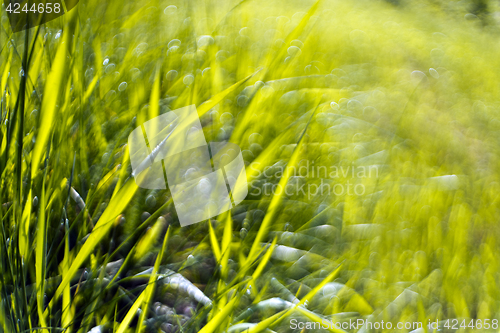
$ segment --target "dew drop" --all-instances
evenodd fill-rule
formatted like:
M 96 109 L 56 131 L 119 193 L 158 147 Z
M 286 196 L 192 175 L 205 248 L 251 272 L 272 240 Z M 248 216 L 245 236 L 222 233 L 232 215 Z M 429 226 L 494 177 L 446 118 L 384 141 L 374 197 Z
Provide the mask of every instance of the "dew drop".
M 119 85 L 118 90 L 121 92 L 125 91 L 127 88 L 127 83 L 125 82 L 123 82 Z

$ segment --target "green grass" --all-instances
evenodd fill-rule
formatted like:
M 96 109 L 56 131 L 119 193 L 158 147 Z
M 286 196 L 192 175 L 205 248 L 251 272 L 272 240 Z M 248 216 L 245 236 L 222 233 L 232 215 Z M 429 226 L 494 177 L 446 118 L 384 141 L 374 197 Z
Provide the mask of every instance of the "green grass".
M 37 28 L 13 34 L 3 9 L 0 36 L 0 174 L 0 332 L 229 332 L 290 331 L 290 320 L 343 322 L 360 319 L 400 322 L 458 319 L 500 319 L 499 265 L 500 235 L 500 151 L 498 3 L 482 1 L 273 1 L 107 1 L 81 1 L 77 9 Z M 250 193 L 242 204 L 213 219 L 181 228 L 168 190 L 139 189 L 131 175 L 127 138 L 133 129 L 161 113 L 195 103 L 208 141 L 230 140 L 241 147 L 246 162 Z M 272 186 L 304 185 L 305 192 L 272 192 Z M 315 191 L 322 182 L 346 191 Z M 356 185 L 361 194 L 345 193 Z

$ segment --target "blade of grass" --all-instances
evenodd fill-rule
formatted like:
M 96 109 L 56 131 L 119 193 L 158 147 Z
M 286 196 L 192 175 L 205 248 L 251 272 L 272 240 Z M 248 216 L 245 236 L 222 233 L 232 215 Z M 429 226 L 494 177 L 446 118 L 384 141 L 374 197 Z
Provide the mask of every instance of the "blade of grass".
M 304 303 L 308 301 L 322 289 L 325 285 L 331 281 L 337 276 L 339 272 L 343 265 L 338 265 L 340 266 L 331 273 L 319 284 L 314 288 L 305 296 L 294 306 L 277 313 L 269 318 L 263 321 L 250 329 L 247 333 L 253 333 L 260 332 L 268 328 L 278 324 L 284 319 L 292 313 L 297 310 L 307 314 L 309 318 L 313 320 L 322 323 L 322 318 L 307 310 L 303 308 Z M 331 331 L 337 333 L 341 332 L 346 333 L 341 330 L 330 330 Z
M 211 220 L 210 220 L 207 222 L 209 227 L 209 233 L 210 241 L 212 246 L 212 250 L 214 254 L 214 256 L 217 262 L 219 263 L 221 259 L 221 252 L 220 247 L 218 243 L 217 238 L 213 229 L 211 222 Z
M 45 286 L 46 248 L 47 241 L 46 236 L 46 230 L 47 230 L 45 213 L 46 206 L 45 202 L 46 198 L 45 182 L 46 180 L 47 168 L 45 167 L 43 180 L 42 181 L 42 187 L 40 196 L 39 209 L 37 228 L 36 254 L 36 279 L 37 301 L 37 310 L 39 318 L 39 322 L 42 327 L 47 327 L 46 318 L 43 309 L 44 304 Z M 48 163 L 48 153 L 51 145 L 47 145 L 47 157 L 45 163 L 46 167 Z M 45 330 L 44 332 L 49 332 Z
M 80 250 L 70 267 L 67 274 L 57 289 L 46 310 L 46 312 L 50 310 L 55 302 L 59 297 L 66 286 L 76 272 L 81 266 L 113 225 L 114 218 L 122 212 L 128 204 L 137 190 L 137 186 L 132 178 L 129 180 L 111 200 L 108 206 L 100 218 L 89 237 Z
M 31 175 L 34 179 L 38 171 L 40 160 L 49 138 L 56 115 L 56 107 L 59 96 L 63 94 L 62 89 L 65 76 L 66 67 L 68 62 L 67 59 L 68 47 L 70 31 L 64 33 L 63 40 L 59 46 L 50 72 L 48 76 L 46 85 L 51 88 L 46 91 L 42 100 L 42 105 L 40 115 L 41 122 L 32 155 Z
M 167 243 L 170 233 L 170 227 L 169 227 L 163 241 L 162 247 L 156 259 L 153 271 L 151 274 L 148 284 L 144 291 L 145 295 L 146 293 L 144 301 L 142 305 L 142 310 L 138 325 L 137 326 L 136 332 L 141 333 L 144 327 L 143 323 L 144 323 L 149 305 L 151 301 L 155 286 L 156 286 L 156 282 L 158 274 L 157 273 L 161 264 L 164 252 L 165 252 Z
M 225 305 L 223 309 L 214 316 L 199 332 L 200 333 L 210 333 L 215 332 L 227 317 L 233 310 L 234 309 L 237 298 L 235 297 Z
M 258 266 L 252 275 L 252 280 L 255 281 L 260 275 L 269 261 L 277 242 L 277 236 L 276 236 L 273 241 L 271 245 L 260 261 L 259 265 Z
M 197 108 L 198 114 L 200 117 L 218 104 L 229 94 L 233 92 L 247 81 L 252 77 L 258 73 L 256 72 L 239 81 L 234 84 L 228 88 L 217 94 L 213 96 L 207 101 L 203 103 L 199 106 Z
M 310 118 L 299 139 L 285 170 L 285 173 L 279 182 L 278 191 L 273 196 L 267 212 L 264 218 L 250 250 L 247 261 L 251 262 L 255 260 L 255 256 L 260 246 L 261 242 L 268 230 L 267 230 L 277 211 L 277 209 L 283 200 L 284 192 L 282 189 L 286 188 L 286 184 L 292 175 L 292 169 L 295 167 L 299 160 L 302 143 L 302 140 L 317 109 L 317 106 L 312 113 Z
M 136 315 L 139 308 L 143 302 L 146 296 L 146 295 L 143 291 L 137 298 L 127 313 L 125 317 L 118 327 L 116 333 L 124 333 L 127 329 L 134 316 Z

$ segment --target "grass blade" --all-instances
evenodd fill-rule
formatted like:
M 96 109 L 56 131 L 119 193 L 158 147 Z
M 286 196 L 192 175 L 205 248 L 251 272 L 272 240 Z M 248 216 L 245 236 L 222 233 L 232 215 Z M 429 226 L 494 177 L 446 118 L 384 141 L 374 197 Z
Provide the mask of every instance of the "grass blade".
M 114 218 L 122 212 L 128 204 L 137 190 L 137 186 L 132 178 L 130 179 L 111 200 L 108 206 L 95 226 L 92 232 L 72 263 L 66 275 L 57 289 L 54 296 L 50 302 L 46 311 L 51 309 L 54 303 L 59 297 L 66 286 L 70 281 L 76 272 L 81 266 L 113 225 Z

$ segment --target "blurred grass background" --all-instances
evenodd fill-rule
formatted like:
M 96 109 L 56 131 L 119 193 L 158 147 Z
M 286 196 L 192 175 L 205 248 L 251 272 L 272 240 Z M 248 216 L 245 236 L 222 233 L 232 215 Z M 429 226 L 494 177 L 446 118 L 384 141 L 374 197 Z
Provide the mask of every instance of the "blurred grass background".
M 2 13 L 1 47 L 0 208 L 0 329 L 4 332 L 187 332 L 292 331 L 289 320 L 341 322 L 358 319 L 391 322 L 500 318 L 499 265 L 499 141 L 500 137 L 499 92 L 499 2 L 483 0 L 445 1 L 257 1 L 89 1 L 81 1 L 76 9 L 40 27 L 13 34 L 4 9 Z M 127 138 L 133 129 L 157 115 L 191 104 L 196 104 L 208 141 L 228 140 L 240 145 L 246 162 L 250 193 L 242 204 L 212 220 L 181 228 L 168 191 L 138 189 L 131 175 Z M 275 184 L 317 185 L 323 181 L 333 185 L 359 184 L 364 190 L 362 195 L 343 193 L 270 193 Z M 331 168 L 376 168 L 376 175 L 362 176 L 339 172 L 338 177 L 283 172 L 313 165 Z

